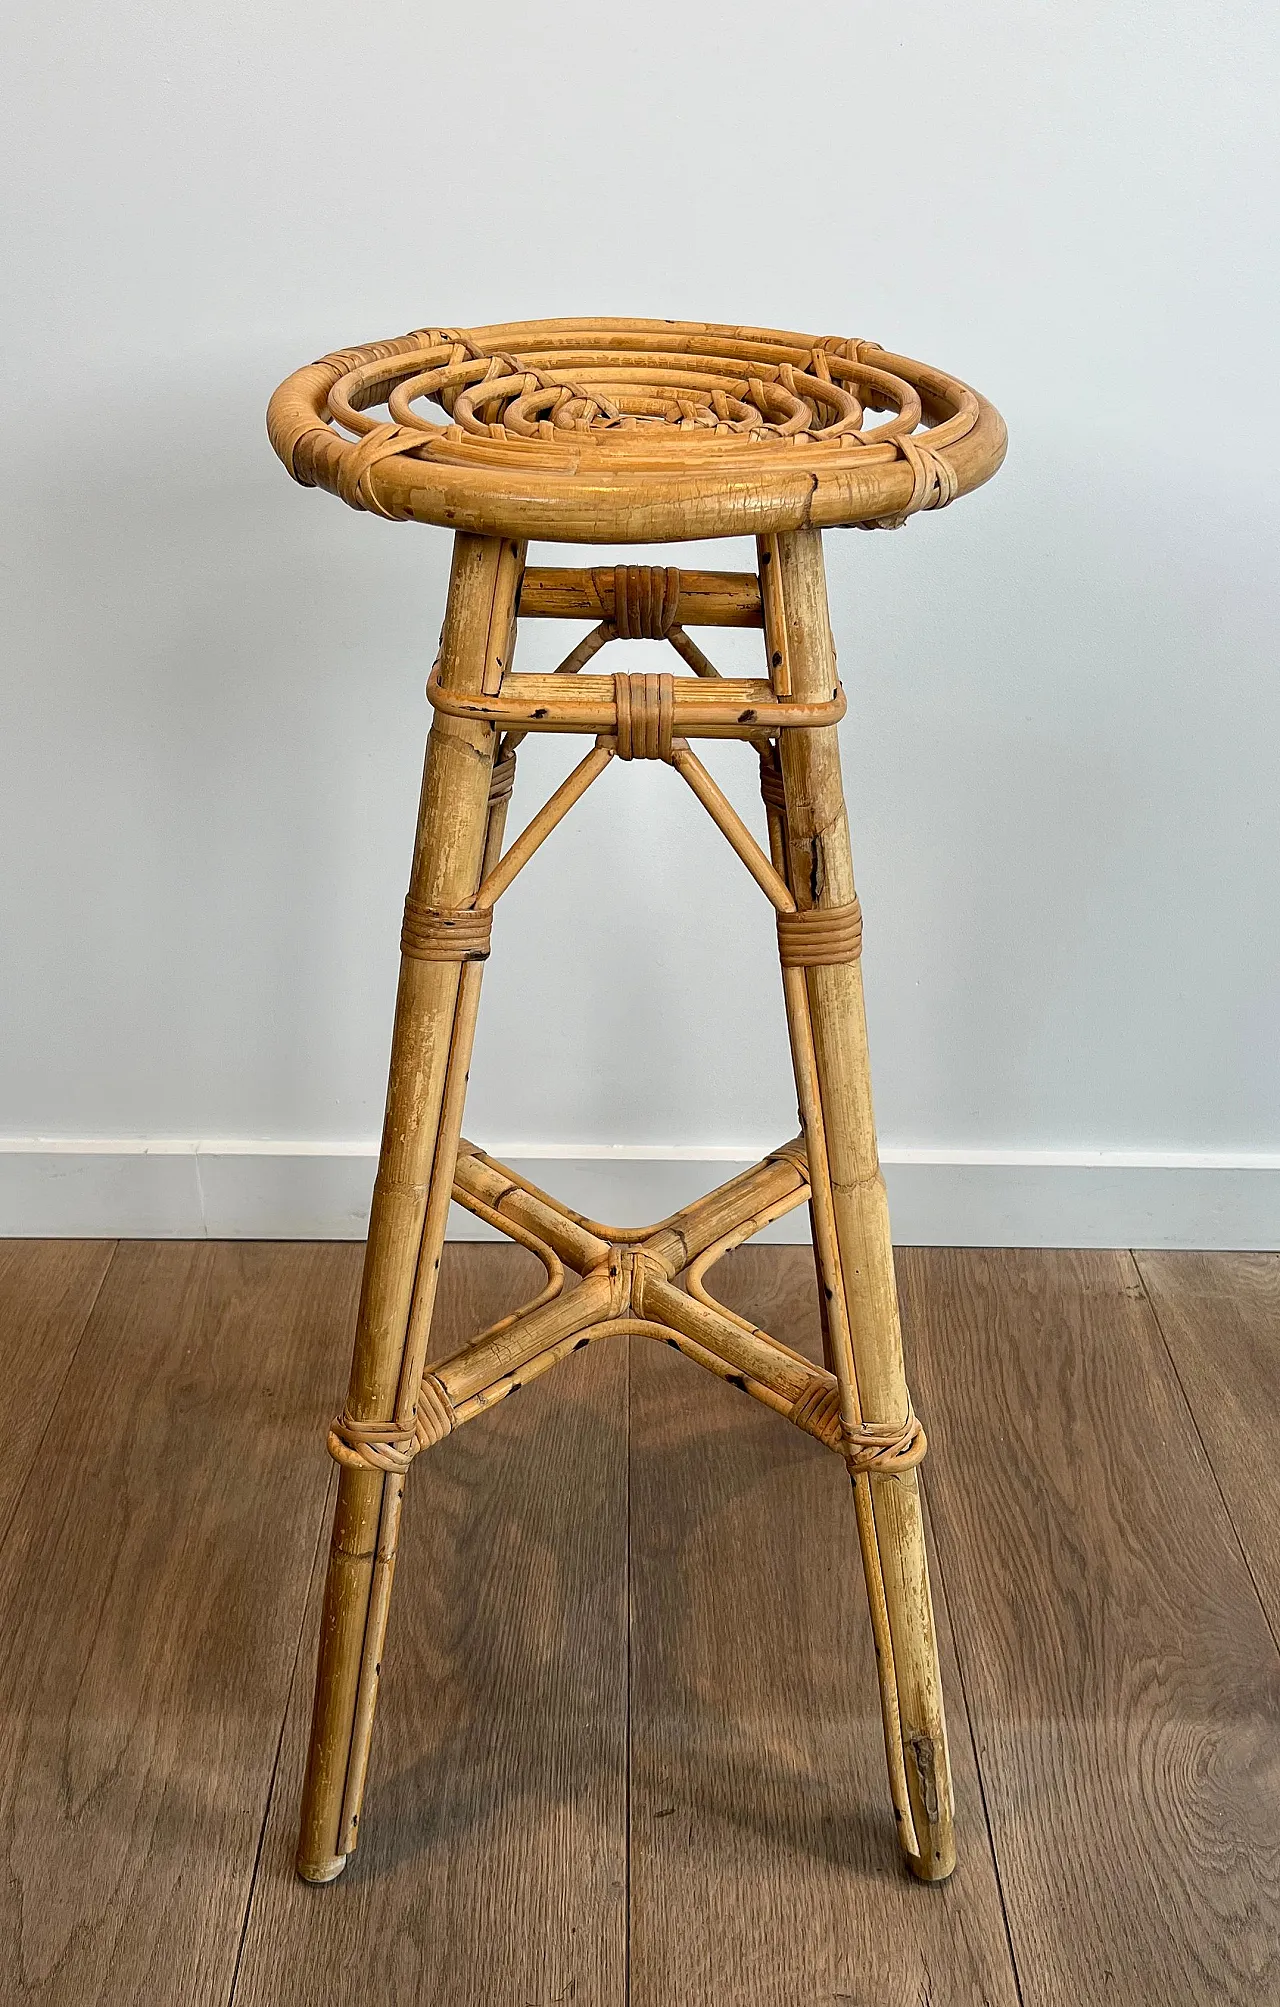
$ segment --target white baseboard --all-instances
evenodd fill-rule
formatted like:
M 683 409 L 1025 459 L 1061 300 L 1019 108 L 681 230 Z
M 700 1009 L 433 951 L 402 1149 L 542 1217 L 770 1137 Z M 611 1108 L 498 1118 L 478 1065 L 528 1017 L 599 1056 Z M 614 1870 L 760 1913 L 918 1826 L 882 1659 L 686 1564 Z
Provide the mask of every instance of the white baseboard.
M 896 1241 L 905 1245 L 1153 1247 L 1219 1249 L 1280 1249 L 1280 1153 L 1236 1154 L 1079 1150 L 954 1150 L 885 1148 L 883 1155 Z M 0 1236 L 252 1239 L 358 1239 L 364 1237 L 375 1164 L 373 1144 L 113 1139 L 0 1139 Z M 545 1145 L 493 1144 L 493 1154 L 586 1213 L 627 1224 L 659 1218 L 763 1155 L 767 1147 Z M 771 1228 L 764 1238 L 785 1242 L 805 1239 L 808 1221 L 803 1207 Z M 488 1240 L 491 1232 L 454 1207 L 449 1237 Z

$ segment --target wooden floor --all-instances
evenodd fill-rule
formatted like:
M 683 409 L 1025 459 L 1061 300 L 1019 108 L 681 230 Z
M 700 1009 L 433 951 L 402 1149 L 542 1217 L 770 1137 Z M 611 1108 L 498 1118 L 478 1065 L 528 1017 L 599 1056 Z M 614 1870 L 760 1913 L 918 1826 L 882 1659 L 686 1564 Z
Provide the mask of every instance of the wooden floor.
M 819 2002 L 1146 2007 L 1280 2000 L 1280 1256 L 904 1251 L 899 1270 L 916 1401 L 931 1434 L 926 1479 L 956 1778 L 961 1866 L 945 1889 L 916 1887 L 897 1866 L 848 1487 L 838 1462 L 807 1437 L 651 1341 L 592 1348 L 421 1459 L 412 1475 L 362 1848 L 330 1889 L 303 1888 L 290 1871 L 331 1478 L 320 1431 L 342 1388 L 361 1254 L 353 1245 L 0 1244 L 0 2002 L 463 2007 L 803 2007 Z M 791 1342 L 817 1351 L 810 1262 L 798 1249 L 732 1256 L 722 1292 Z M 518 1250 L 452 1248 L 443 1295 L 442 1350 L 511 1306 L 533 1266 Z

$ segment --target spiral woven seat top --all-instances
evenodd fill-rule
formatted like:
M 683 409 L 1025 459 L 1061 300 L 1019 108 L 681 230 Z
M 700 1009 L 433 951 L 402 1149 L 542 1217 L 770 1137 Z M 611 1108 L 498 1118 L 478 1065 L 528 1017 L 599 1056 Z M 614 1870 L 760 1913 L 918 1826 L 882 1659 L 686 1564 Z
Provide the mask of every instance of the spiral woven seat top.
M 328 488 L 352 505 L 395 520 L 412 519 L 476 533 L 577 542 L 658 541 L 844 525 L 895 527 L 915 512 L 940 507 L 988 479 L 1002 463 L 1007 435 L 1001 417 L 983 397 L 945 373 L 860 340 L 688 322 L 579 319 L 506 324 L 466 330 L 434 328 L 332 354 L 288 377 L 271 399 L 267 424 L 273 448 L 297 481 Z

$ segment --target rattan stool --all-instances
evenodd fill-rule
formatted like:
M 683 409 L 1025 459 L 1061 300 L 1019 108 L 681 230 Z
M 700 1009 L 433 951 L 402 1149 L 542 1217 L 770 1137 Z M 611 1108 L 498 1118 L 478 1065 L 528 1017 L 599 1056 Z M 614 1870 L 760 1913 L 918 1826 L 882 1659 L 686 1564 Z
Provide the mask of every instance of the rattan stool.
M 916 1876 L 938 1881 L 954 1866 L 951 1784 L 916 1468 L 926 1447 L 905 1383 L 887 1208 L 875 1145 L 860 972 L 861 918 L 853 878 L 836 727 L 845 709 L 828 618 L 821 531 L 830 525 L 895 526 L 986 481 L 1003 459 L 1005 430 L 993 407 L 952 378 L 863 341 L 664 321 L 572 320 L 418 332 L 331 355 L 293 375 L 273 396 L 267 423 L 274 448 L 294 478 L 389 519 L 433 522 L 456 532 L 440 654 L 427 685 L 433 711 L 404 924 L 387 1104 L 348 1397 L 328 1436 L 340 1469 L 297 1867 L 310 1882 L 336 1878 L 357 1842 L 406 1473 L 413 1457 L 590 1341 L 616 1333 L 657 1337 L 806 1430 L 847 1463 L 876 1646 L 891 1795 L 901 1847 Z M 708 810 L 774 910 L 802 1133 L 755 1167 L 654 1228 L 617 1230 L 571 1212 L 461 1138 L 464 1093 L 494 905 L 535 850 L 613 759 L 666 761 Z M 772 1220 L 809 1202 L 827 1353 L 824 1370 L 719 1305 L 705 1284 L 709 1266 Z M 427 1365 L 432 1313 L 450 1198 L 536 1254 L 547 1272 L 542 1293 L 450 1359 Z M 757 537 L 758 575 L 631 566 L 560 571 L 526 566 L 527 540 L 642 543 L 746 534 Z M 591 750 L 507 849 L 502 846 L 518 743 L 532 731 L 586 735 Z M 690 745 L 703 737 L 746 740 L 759 756 L 769 850 L 757 843 Z M 596 624 L 551 676 L 512 670 L 517 617 L 587 618 Z M 765 675 L 722 679 L 687 629 L 719 625 L 764 628 Z M 582 674 L 615 637 L 668 642 L 690 673 Z

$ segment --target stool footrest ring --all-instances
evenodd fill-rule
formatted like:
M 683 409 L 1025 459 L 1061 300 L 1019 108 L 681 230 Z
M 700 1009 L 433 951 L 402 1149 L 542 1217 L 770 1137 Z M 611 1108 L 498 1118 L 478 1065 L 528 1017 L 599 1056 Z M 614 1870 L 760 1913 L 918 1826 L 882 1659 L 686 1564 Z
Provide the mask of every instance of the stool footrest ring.
M 573 674 L 541 675 L 509 673 L 496 693 L 465 693 L 442 687 L 438 663 L 427 680 L 426 695 L 434 709 L 447 715 L 492 723 L 505 730 L 616 735 L 618 720 L 614 678 Z M 835 684 L 829 696 L 814 700 L 778 699 L 767 680 L 704 676 L 672 677 L 673 734 L 678 737 L 721 737 L 753 740 L 782 730 L 811 730 L 839 723 L 848 706 L 842 685 Z

